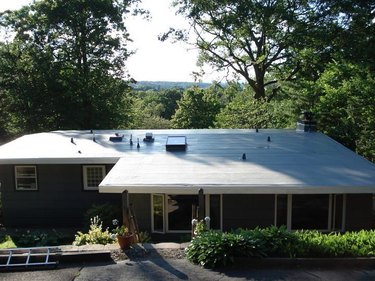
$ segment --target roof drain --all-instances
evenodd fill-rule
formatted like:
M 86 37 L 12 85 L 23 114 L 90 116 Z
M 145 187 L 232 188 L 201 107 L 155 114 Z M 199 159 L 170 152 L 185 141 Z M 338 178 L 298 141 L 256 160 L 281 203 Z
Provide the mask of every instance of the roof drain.
M 242 156 L 242 160 L 246 160 L 247 158 L 246 157 L 246 153 L 243 153 Z

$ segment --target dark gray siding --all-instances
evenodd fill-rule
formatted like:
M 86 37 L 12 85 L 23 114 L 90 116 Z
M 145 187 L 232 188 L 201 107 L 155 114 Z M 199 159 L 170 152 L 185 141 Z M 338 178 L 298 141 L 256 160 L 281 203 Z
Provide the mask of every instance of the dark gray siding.
M 223 229 L 226 230 L 235 229 L 240 227 L 245 228 L 254 228 L 258 226 L 263 227 L 271 226 L 274 222 L 274 195 L 251 195 L 237 194 L 235 195 L 223 195 Z
M 372 194 L 347 194 L 346 205 L 346 230 L 352 230 L 369 229 L 373 228 L 372 201 Z
M 15 191 L 14 165 L 2 165 L 0 168 L 0 178 L 2 185 L 3 219 L 5 226 L 21 227 L 42 226 L 59 226 L 63 227 L 78 226 L 84 224 L 84 215 L 87 209 L 91 207 L 93 203 L 98 204 L 107 202 L 121 206 L 121 194 L 102 194 L 97 191 L 83 191 L 82 165 L 37 165 L 38 187 L 38 191 Z M 112 166 L 107 164 L 107 173 Z

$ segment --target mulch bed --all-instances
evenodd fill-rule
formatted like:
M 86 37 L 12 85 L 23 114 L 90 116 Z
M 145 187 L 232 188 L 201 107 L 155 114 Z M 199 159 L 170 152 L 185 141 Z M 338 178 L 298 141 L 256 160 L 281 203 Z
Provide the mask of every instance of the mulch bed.
M 184 249 L 158 249 L 148 250 L 136 248 L 130 248 L 132 249 L 124 250 L 115 250 L 111 251 L 111 256 L 114 261 L 118 261 L 130 259 L 131 260 L 135 260 L 153 258 L 176 259 L 181 259 L 185 258 L 185 254 Z

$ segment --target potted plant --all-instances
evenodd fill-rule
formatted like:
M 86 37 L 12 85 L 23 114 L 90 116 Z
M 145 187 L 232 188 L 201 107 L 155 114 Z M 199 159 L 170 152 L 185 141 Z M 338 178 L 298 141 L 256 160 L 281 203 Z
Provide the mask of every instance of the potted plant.
M 133 235 L 125 225 L 118 226 L 118 225 L 118 221 L 117 220 L 113 220 L 113 224 L 116 225 L 117 225 L 116 228 L 113 229 L 113 234 L 115 234 L 117 238 L 117 240 L 119 244 L 121 249 L 128 249 L 133 243 Z

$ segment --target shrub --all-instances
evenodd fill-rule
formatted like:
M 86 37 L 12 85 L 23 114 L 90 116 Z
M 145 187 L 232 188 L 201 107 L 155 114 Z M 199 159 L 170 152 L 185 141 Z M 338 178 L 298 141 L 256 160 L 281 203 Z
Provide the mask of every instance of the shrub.
M 101 244 L 103 245 L 113 243 L 116 241 L 114 235 L 113 235 L 109 232 L 108 228 L 105 230 L 103 230 L 102 223 L 101 219 L 97 216 L 91 219 L 90 218 L 91 224 L 88 233 L 77 232 L 77 235 L 75 235 L 75 240 L 72 244 L 79 246 L 89 244 Z
M 295 250 L 295 245 L 298 243 L 296 235 L 292 232 L 288 231 L 286 227 L 282 226 L 278 228 L 274 226 L 271 226 L 266 228 L 257 228 L 249 230 L 245 229 L 239 229 L 234 232 L 240 235 L 248 236 L 259 241 L 261 241 L 264 249 L 267 253 L 267 256 L 279 257 L 282 256 L 293 257 L 296 255 Z
M 267 228 L 256 228 L 251 230 L 239 229 L 230 233 L 225 233 L 218 231 L 209 231 L 201 233 L 193 239 L 191 243 L 186 249 L 186 256 L 191 261 L 206 267 L 214 267 L 222 265 L 226 265 L 233 262 L 236 257 L 260 257 L 264 256 L 281 257 L 364 257 L 375 256 L 375 231 L 371 230 L 367 231 L 363 230 L 358 232 L 334 233 L 325 234 L 314 230 L 289 231 L 284 227 L 277 228 L 272 226 Z
M 33 247 L 50 246 L 54 246 L 59 245 L 59 243 L 63 238 L 62 234 L 54 230 L 51 232 L 47 232 L 35 230 L 29 231 L 31 230 L 27 230 L 26 232 L 18 236 L 15 236 L 14 239 L 15 244 L 19 247 Z
M 141 231 L 140 233 L 139 231 L 138 237 L 139 235 L 139 240 L 138 242 L 143 244 L 148 243 L 150 243 L 151 239 L 151 238 L 148 232 L 146 231 Z
M 233 233 L 223 233 L 219 231 L 214 231 L 210 230 L 210 231 L 203 232 L 192 240 L 190 245 L 186 249 L 186 255 L 189 260 L 200 265 L 211 268 L 232 263 L 233 263 L 235 257 L 259 257 L 263 255 L 262 243 L 248 236 L 245 236 Z

